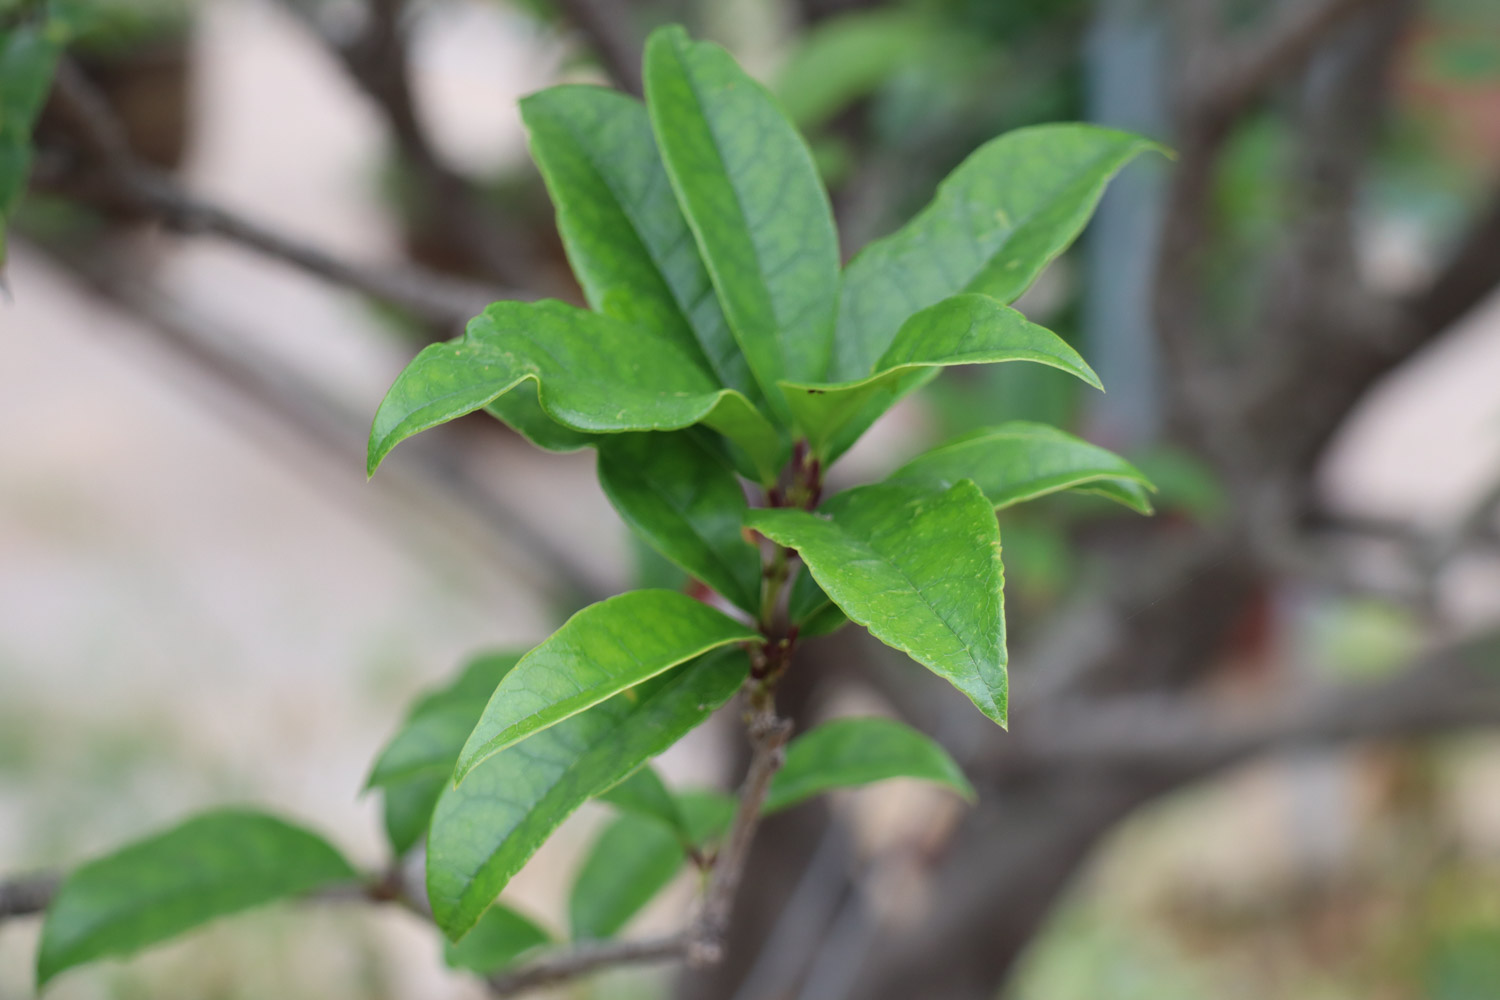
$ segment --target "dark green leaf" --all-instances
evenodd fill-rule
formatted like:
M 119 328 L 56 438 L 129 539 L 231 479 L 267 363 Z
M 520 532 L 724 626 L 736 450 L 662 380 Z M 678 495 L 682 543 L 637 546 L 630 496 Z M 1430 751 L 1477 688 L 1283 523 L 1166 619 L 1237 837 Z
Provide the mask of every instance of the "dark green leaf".
M 1146 490 L 1151 484 L 1139 470 L 1113 453 L 1050 426 L 1026 421 L 1015 421 L 969 433 L 930 450 L 897 470 L 888 478 L 893 482 L 906 482 L 944 489 L 965 478 L 973 480 L 998 509 L 1066 489 L 1100 492 L 1147 515 L 1152 511 Z
M 781 437 L 742 394 L 723 389 L 663 333 L 548 300 L 534 303 L 497 302 L 471 321 L 463 338 L 426 347 L 399 376 L 376 412 L 369 444 L 368 470 L 372 473 L 395 444 L 419 432 L 491 404 L 501 396 L 523 386 L 536 393 L 542 410 L 562 427 L 589 433 L 675 429 L 703 422 L 743 447 L 766 476 L 774 475 L 782 449 Z
M 383 824 L 389 844 L 396 855 L 400 856 L 411 850 L 426 833 L 436 804 L 448 780 L 446 776 L 433 777 L 420 777 L 394 782 L 382 788 Z
M 574 940 L 602 939 L 614 936 L 635 915 L 675 878 L 685 859 L 683 844 L 675 832 L 653 819 L 627 814 L 618 817 L 604 829 L 589 851 L 575 878 L 569 900 L 569 918 Z
M 810 573 L 803 570 L 794 580 L 789 597 L 788 612 L 791 622 L 797 626 L 801 637 L 809 638 L 830 634 L 848 622 L 847 617 L 827 596 Z
M 756 640 L 757 633 L 716 610 L 681 593 L 662 590 L 645 590 L 625 593 L 582 609 L 519 661 L 499 683 L 459 756 L 454 778 L 460 783 L 478 763 L 503 749 L 694 657 L 727 644 Z
M 0 28 L 0 265 L 5 259 L 5 226 L 25 190 L 32 157 L 32 130 L 48 94 L 60 47 L 57 37 L 43 26 L 25 25 L 8 29 Z
M 444 963 L 451 968 L 468 970 L 485 976 L 501 970 L 532 949 L 552 943 L 551 936 L 532 920 L 497 902 L 487 909 L 469 934 L 459 943 L 444 942 Z
M 657 30 L 647 43 L 644 72 L 648 108 L 663 161 L 736 338 L 772 408 L 786 413 L 776 383 L 783 380 L 814 381 L 827 377 L 838 294 L 839 254 L 830 206 L 809 149 L 772 96 L 737 66 L 731 56 L 716 44 L 690 41 L 682 28 L 670 27 Z
M 384 787 L 403 779 L 435 776 L 443 780 L 451 777 L 459 752 L 500 682 L 521 659 L 521 654 L 512 652 L 484 654 L 472 660 L 453 683 L 426 695 L 417 702 L 402 727 L 382 751 L 367 783 L 368 787 Z
M 950 681 L 995 722 L 1005 725 L 1007 701 L 1006 659 L 999 530 L 992 505 L 971 481 L 962 481 L 943 493 L 899 484 L 860 487 L 835 496 L 815 514 L 785 508 L 754 511 L 747 523 L 778 543 L 797 550 L 822 590 L 853 620 L 884 641 Z
M 436 922 L 450 938 L 460 938 L 554 829 L 581 804 L 614 785 L 694 728 L 734 694 L 748 674 L 748 659 L 741 650 L 723 650 L 621 694 L 482 762 L 461 785 L 446 787 L 435 813 L 428 842 L 427 887 Z
M 1098 378 L 1076 351 L 1055 334 L 1026 320 L 1020 313 L 985 295 L 960 293 L 910 316 L 877 364 L 875 374 L 853 382 L 813 384 L 782 383 L 794 416 L 817 454 L 832 458 L 831 445 L 850 422 L 869 413 L 873 403 L 883 410 L 912 387 L 915 374 L 921 370 L 961 365 L 1029 361 L 1063 370 L 1100 389 Z
M 736 799 L 716 790 L 685 790 L 677 793 L 678 805 L 687 823 L 690 843 L 700 848 L 707 846 L 718 839 L 729 827 L 737 807 Z
M 858 786 L 895 777 L 915 778 L 945 785 L 972 802 L 975 793 L 962 771 L 943 748 L 918 731 L 895 720 L 869 717 L 839 719 L 826 722 L 793 740 L 787 748 L 785 763 L 774 777 L 763 809 L 767 813 L 779 811 L 835 788 Z
M 574 452 L 595 442 L 597 436 L 571 429 L 554 421 L 540 406 L 535 382 L 529 382 L 494 399 L 484 407 L 485 411 L 503 422 L 536 447 L 553 452 Z
M 169 831 L 146 838 L 76 869 L 64 880 L 47 911 L 38 958 L 38 985 L 43 985 L 60 972 L 101 957 L 127 955 L 227 914 L 359 877 L 345 859 L 319 836 L 266 814 L 226 808 L 198 816 Z
M 450 781 L 459 752 L 501 678 L 521 658 L 519 653 L 503 652 L 482 655 L 473 659 L 450 685 L 427 694 L 416 703 L 402 727 L 382 751 L 366 786 L 382 788 L 386 832 L 393 848 L 398 855 L 410 850 L 425 832 L 440 791 Z
M 916 312 L 961 291 L 979 292 L 1008 303 L 1021 295 L 1042 269 L 1077 237 L 1111 177 L 1137 154 L 1159 146 L 1138 137 L 1090 125 L 1064 124 L 1021 128 L 984 144 L 940 184 L 934 200 L 899 231 L 867 246 L 851 261 L 844 275 L 831 380 L 854 380 L 870 374 L 904 322 Z
M 616 785 L 600 795 L 599 800 L 627 813 L 650 818 L 677 832 L 683 840 L 689 838 L 689 829 L 676 798 L 666 786 L 653 768 L 648 763 Z
M 570 85 L 551 88 L 522 100 L 521 109 L 533 152 L 557 209 L 558 226 L 573 268 L 593 309 L 667 333 L 688 356 L 702 357 L 724 385 L 756 398 L 760 395 L 722 310 L 664 170 L 644 105 L 628 96 L 598 87 Z
M 669 433 L 613 435 L 599 442 L 598 477 L 607 497 L 632 529 L 665 556 L 741 608 L 751 611 L 758 607 L 761 573 L 759 554 L 741 534 L 747 505 L 741 486 L 730 465 L 693 431 Z

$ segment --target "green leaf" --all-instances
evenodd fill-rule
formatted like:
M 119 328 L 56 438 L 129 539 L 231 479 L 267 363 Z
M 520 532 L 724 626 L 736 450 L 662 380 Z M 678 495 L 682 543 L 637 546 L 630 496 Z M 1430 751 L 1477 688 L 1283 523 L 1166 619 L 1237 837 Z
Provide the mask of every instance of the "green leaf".
M 496 903 L 487 909 L 469 934 L 461 942 L 444 942 L 444 961 L 449 968 L 468 970 L 483 975 L 492 974 L 510 965 L 519 957 L 535 948 L 553 943 L 551 936 L 536 923 L 509 907 Z
M 663 589 L 627 592 L 582 609 L 524 657 L 501 680 L 459 756 L 454 781 L 461 782 L 483 759 L 698 655 L 731 643 L 755 641 L 757 633 L 718 611 L 683 594 Z
M 317 835 L 263 813 L 226 808 L 198 816 L 173 829 L 151 836 L 78 868 L 64 879 L 46 913 L 38 959 L 38 986 L 44 985 L 60 972 L 101 957 L 127 955 L 222 916 L 282 898 L 300 895 L 329 884 L 355 880 L 359 876 L 336 850 Z
M 940 184 L 934 200 L 899 231 L 866 246 L 850 263 L 844 272 L 831 380 L 855 380 L 871 373 L 907 317 L 961 291 L 982 293 L 1005 302 L 1015 301 L 1046 265 L 1071 244 L 1086 223 L 1111 176 L 1140 152 L 1162 148 L 1145 139 L 1092 125 L 1056 124 L 1018 129 L 982 145 Z
M 767 813 L 779 811 L 833 789 L 857 786 L 896 777 L 921 779 L 946 786 L 971 802 L 976 794 L 960 768 L 941 746 L 911 727 L 891 719 L 868 717 L 839 719 L 826 722 L 793 740 L 787 749 L 785 763 L 773 778 L 763 810 Z
M 678 805 L 686 821 L 689 834 L 689 842 L 700 849 L 711 844 L 723 835 L 732 821 L 737 807 L 737 800 L 722 792 L 706 789 L 696 789 L 677 792 Z
M 793 413 L 817 455 L 830 457 L 830 447 L 847 425 L 878 407 L 881 412 L 912 387 L 921 370 L 960 365 L 1029 361 L 1063 370 L 1100 389 L 1098 376 L 1067 343 L 1055 334 L 1026 320 L 1020 313 L 985 295 L 960 293 L 910 316 L 876 366 L 877 374 L 852 382 L 817 384 L 782 384 Z
M 952 683 L 998 724 L 1005 725 L 1008 694 L 999 533 L 993 506 L 970 480 L 942 492 L 904 485 L 879 485 L 856 488 L 831 498 L 816 514 L 784 508 L 753 511 L 747 525 L 798 553 L 821 588 L 854 621 Z
M 869 95 L 891 77 L 914 64 L 919 50 L 932 42 L 934 19 L 903 8 L 860 10 L 828 18 L 806 32 L 793 47 L 775 80 L 775 92 L 792 119 L 803 128 L 823 123 L 857 99 Z
M 598 436 L 573 430 L 556 422 L 542 409 L 537 396 L 536 384 L 531 382 L 493 400 L 483 408 L 486 412 L 500 420 L 535 446 L 544 450 L 564 453 L 578 450 L 595 442 Z
M 599 800 L 627 813 L 653 819 L 678 833 L 682 840 L 689 838 L 689 829 L 676 798 L 666 786 L 653 768 L 648 763 L 616 785 L 599 795 Z
M 452 940 L 465 934 L 519 869 L 562 821 L 583 803 L 621 781 L 644 762 L 668 748 L 730 698 L 748 676 L 748 659 L 741 650 L 722 650 L 620 695 L 486 759 L 459 785 L 445 787 L 428 834 L 427 887 L 436 922 Z
M 395 782 L 382 788 L 383 824 L 388 843 L 398 857 L 406 854 L 425 836 L 434 810 L 443 788 L 448 782 L 446 777 L 416 778 Z
M 572 937 L 576 940 L 603 939 L 614 936 L 634 916 L 673 880 L 682 867 L 685 857 L 683 845 L 676 833 L 658 821 L 627 813 L 618 817 L 603 830 L 590 849 L 575 878 L 569 898 L 569 915 Z
M 839 290 L 839 252 L 830 206 L 808 147 L 772 96 L 739 68 L 728 53 L 715 44 L 691 41 L 680 27 L 665 27 L 654 32 L 647 43 L 644 70 L 647 107 L 666 169 L 736 338 L 771 407 L 783 416 L 787 413 L 776 384 L 782 380 L 813 381 L 827 377 Z
M 788 612 L 791 623 L 798 627 L 800 638 L 810 638 L 831 634 L 849 621 L 840 608 L 830 600 L 809 572 L 804 571 L 798 574 L 793 582 L 788 603 Z
M 741 533 L 748 504 L 732 467 L 693 431 L 670 433 L 614 435 L 599 442 L 598 478 L 607 497 L 632 530 L 663 555 L 744 610 L 758 608 L 761 574 L 759 554 Z
M 664 334 L 546 299 L 535 303 L 497 302 L 471 321 L 463 338 L 426 347 L 398 377 L 375 414 L 369 445 L 368 470 L 371 474 L 396 444 L 415 434 L 491 404 L 510 391 L 530 382 L 543 412 L 563 427 L 590 433 L 676 429 L 702 423 L 724 434 L 750 454 L 764 475 L 775 475 L 782 449 L 781 437 L 743 395 L 722 388 Z
M 702 358 L 723 384 L 755 399 L 760 394 L 721 308 L 662 164 L 644 105 L 624 94 L 593 86 L 567 85 L 547 89 L 521 101 L 521 113 L 529 134 L 531 150 L 557 209 L 557 222 L 570 261 L 592 309 L 665 332 L 688 356 Z
M 519 661 L 521 653 L 497 652 L 474 657 L 451 684 L 427 694 L 415 704 L 401 728 L 383 750 L 373 768 L 366 787 L 383 789 L 385 828 L 392 847 L 399 856 L 409 850 L 425 832 L 439 794 L 451 778 L 459 752 L 501 678 Z
M 1119 456 L 1050 426 L 1026 421 L 1014 421 L 966 434 L 926 452 L 891 474 L 888 480 L 945 489 L 961 479 L 972 479 L 998 509 L 1071 488 L 1101 493 L 1144 514 L 1152 513 L 1147 489 L 1153 488 L 1145 475 Z
M 0 265 L 5 260 L 5 225 L 25 191 L 32 158 L 32 131 L 47 97 L 61 46 L 55 33 L 42 26 L 24 25 L 0 30 Z

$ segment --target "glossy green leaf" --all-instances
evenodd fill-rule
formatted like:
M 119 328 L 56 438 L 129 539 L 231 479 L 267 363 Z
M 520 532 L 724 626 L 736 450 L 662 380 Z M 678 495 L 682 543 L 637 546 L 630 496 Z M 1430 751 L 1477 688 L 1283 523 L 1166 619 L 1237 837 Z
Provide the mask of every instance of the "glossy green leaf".
M 1113 453 L 1050 426 L 1026 421 L 1014 421 L 966 434 L 926 452 L 891 474 L 889 480 L 945 489 L 964 478 L 973 480 L 997 508 L 1002 508 L 1062 490 L 1073 489 L 1099 492 L 1144 514 L 1151 513 L 1148 478 L 1128 462 Z
M 891 719 L 866 717 L 838 719 L 826 722 L 793 740 L 787 748 L 785 763 L 773 779 L 764 807 L 766 814 L 779 811 L 833 789 L 858 786 L 897 777 L 920 779 L 944 785 L 972 802 L 976 794 L 960 768 L 941 746 L 911 727 Z
M 507 906 L 497 903 L 487 909 L 469 934 L 461 942 L 444 942 L 444 960 L 448 967 L 487 975 L 500 971 L 531 950 L 552 943 L 551 935 L 533 921 Z
M 1026 320 L 1020 313 L 985 295 L 966 293 L 950 297 L 909 317 L 875 367 L 878 373 L 853 382 L 814 384 L 782 383 L 795 418 L 817 454 L 830 457 L 830 446 L 850 422 L 870 412 L 872 405 L 883 409 L 911 387 L 913 374 L 925 369 L 962 365 L 1030 361 L 1071 373 L 1095 388 L 1101 388 L 1097 375 L 1071 347 L 1057 335 Z
M 663 589 L 628 592 L 584 608 L 524 657 L 501 680 L 460 753 L 454 779 L 460 783 L 481 761 L 505 748 L 701 654 L 732 643 L 754 641 L 758 634 L 718 611 L 683 594 Z
M 677 832 L 680 841 L 690 841 L 690 829 L 677 798 L 666 786 L 653 767 L 647 764 L 613 787 L 598 796 L 599 800 L 623 812 L 651 819 Z
M 330 884 L 355 880 L 359 877 L 337 850 L 313 833 L 266 814 L 246 810 L 226 809 L 207 813 L 79 867 L 65 878 L 49 907 L 42 930 L 37 969 L 38 985 L 43 985 L 60 972 L 101 957 L 126 955 L 173 937 L 213 919 L 282 898 L 300 895 Z
M 816 514 L 782 508 L 754 511 L 747 523 L 778 543 L 797 550 L 818 584 L 849 618 L 952 683 L 998 724 L 1005 725 L 1008 694 L 999 532 L 992 504 L 971 481 L 962 481 L 945 491 L 886 484 L 856 488 L 831 498 Z
M 529 382 L 494 399 L 484 407 L 485 411 L 500 420 L 535 446 L 548 451 L 565 453 L 579 450 L 595 442 L 598 436 L 574 430 L 557 423 L 542 409 L 537 397 L 536 383 Z
M 453 682 L 418 699 L 399 731 L 385 747 L 374 766 L 366 787 L 383 789 L 385 830 L 396 854 L 404 854 L 424 835 L 440 791 L 450 781 L 458 755 L 499 681 L 520 658 L 519 652 L 496 652 L 474 657 Z
M 748 674 L 748 658 L 741 650 L 722 650 L 621 694 L 483 761 L 458 785 L 445 788 L 434 815 L 428 841 L 427 887 L 436 922 L 452 940 L 462 937 L 525 862 L 566 817 L 591 798 L 613 786 L 696 727 L 738 690 Z
M 590 848 L 576 876 L 569 896 L 569 918 L 572 936 L 576 940 L 601 939 L 612 937 L 675 878 L 686 859 L 683 844 L 675 832 L 655 820 L 626 813 L 618 817 L 605 828 Z
M 748 504 L 732 467 L 694 431 L 667 433 L 614 435 L 599 442 L 598 478 L 607 497 L 633 531 L 669 559 L 744 610 L 758 608 L 761 574 L 760 555 L 741 533 Z
M 574 271 L 592 308 L 626 321 L 664 331 L 689 356 L 702 358 L 723 384 L 756 399 L 760 394 L 721 308 L 690 231 L 675 198 L 654 139 L 645 106 L 625 94 L 593 86 L 567 85 L 547 89 L 522 100 L 521 109 L 532 151 L 556 207 L 558 227 Z
M 716 44 L 691 41 L 680 27 L 656 30 L 647 43 L 644 70 L 647 104 L 663 161 L 735 336 L 772 408 L 785 414 L 776 382 L 823 380 L 829 368 L 839 285 L 839 254 L 830 206 L 809 149 L 773 97 Z
M 676 429 L 702 423 L 730 438 L 754 458 L 758 469 L 772 475 L 782 450 L 781 437 L 742 394 L 723 389 L 667 336 L 651 328 L 636 326 L 550 300 L 535 302 L 496 302 L 470 322 L 463 338 L 426 347 L 399 376 L 376 412 L 369 442 L 368 471 L 372 472 L 397 443 L 419 432 L 492 404 L 499 397 L 530 382 L 544 413 L 563 427 L 590 433 Z
M 863 248 L 844 272 L 831 380 L 854 380 L 870 374 L 908 316 L 962 291 L 983 293 L 1006 303 L 1015 300 L 1045 266 L 1072 243 L 1088 219 L 1109 180 L 1125 164 L 1144 151 L 1161 147 L 1143 138 L 1091 125 L 1055 124 L 1018 129 L 982 145 L 940 184 L 934 200 L 900 230 Z
M 0 28 L 0 265 L 5 259 L 5 225 L 25 190 L 32 160 L 32 130 L 48 94 L 60 47 L 57 37 L 43 26 L 24 25 L 13 28 Z

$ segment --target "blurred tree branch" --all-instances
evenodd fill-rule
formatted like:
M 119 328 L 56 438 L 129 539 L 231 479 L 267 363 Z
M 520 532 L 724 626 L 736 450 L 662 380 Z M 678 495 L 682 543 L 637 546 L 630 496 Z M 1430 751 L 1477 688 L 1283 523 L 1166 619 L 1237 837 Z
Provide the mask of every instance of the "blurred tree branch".
M 86 202 L 107 204 L 113 199 L 121 199 L 160 222 L 166 228 L 186 235 L 211 234 L 243 246 L 321 278 L 405 310 L 425 321 L 457 329 L 488 302 L 513 293 L 476 286 L 409 266 L 386 269 L 351 263 L 325 250 L 286 235 L 239 214 L 187 194 L 165 174 L 143 163 L 130 151 L 122 128 L 100 93 L 67 58 L 58 67 L 54 93 L 96 161 L 91 165 L 102 171 L 103 193 L 84 185 L 73 187 L 54 183 L 50 189 Z M 38 178 L 47 187 L 47 176 Z

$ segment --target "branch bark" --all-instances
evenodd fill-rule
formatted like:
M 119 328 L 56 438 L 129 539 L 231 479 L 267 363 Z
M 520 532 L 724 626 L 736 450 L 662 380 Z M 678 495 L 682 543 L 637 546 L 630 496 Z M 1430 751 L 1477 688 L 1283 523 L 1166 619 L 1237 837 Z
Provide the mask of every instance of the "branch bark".
M 58 66 L 55 94 L 97 160 L 112 194 L 158 220 L 164 226 L 179 233 L 215 235 L 339 285 L 403 309 L 423 320 L 456 330 L 491 301 L 501 297 L 524 298 L 529 296 L 469 284 L 413 267 L 398 270 L 355 264 L 312 244 L 285 235 L 240 214 L 191 196 L 179 188 L 168 176 L 143 163 L 129 148 L 119 122 L 101 95 L 69 59 L 63 59 Z M 89 194 L 72 192 L 85 200 Z

